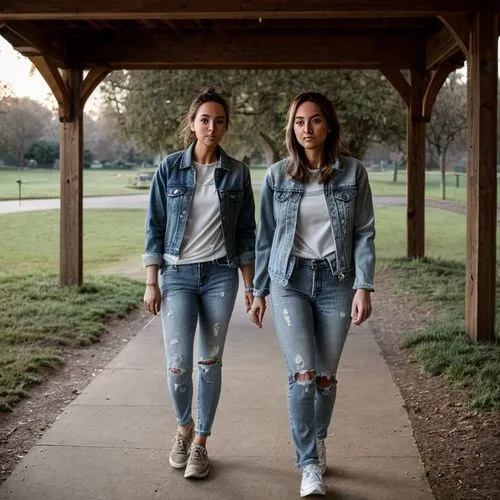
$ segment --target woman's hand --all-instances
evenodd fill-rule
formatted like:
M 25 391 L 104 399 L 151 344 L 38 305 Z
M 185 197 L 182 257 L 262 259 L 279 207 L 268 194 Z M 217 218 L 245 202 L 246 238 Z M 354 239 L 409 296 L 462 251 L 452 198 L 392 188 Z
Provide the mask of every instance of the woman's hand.
M 370 317 L 372 309 L 371 302 L 371 298 L 370 291 L 366 289 L 357 289 L 354 297 L 352 302 L 351 313 L 352 322 L 357 325 L 360 325 Z
M 245 292 L 245 309 L 247 313 L 249 312 L 252 305 L 253 299 L 253 292 L 250 290 L 246 291 Z
M 266 301 L 264 297 L 254 297 L 249 313 L 250 321 L 254 323 L 258 328 L 262 328 L 262 323 L 266 308 Z
M 148 284 L 145 291 L 144 298 L 144 304 L 146 309 L 153 314 L 157 315 L 160 311 L 161 305 L 161 292 L 158 284 Z

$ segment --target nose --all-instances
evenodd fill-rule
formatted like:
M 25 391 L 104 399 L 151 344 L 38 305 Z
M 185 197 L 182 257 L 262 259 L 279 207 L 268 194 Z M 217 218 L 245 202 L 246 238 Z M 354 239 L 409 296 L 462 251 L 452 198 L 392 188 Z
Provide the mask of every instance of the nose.
M 310 122 L 306 121 L 304 127 L 305 132 L 308 133 L 311 131 L 311 126 Z

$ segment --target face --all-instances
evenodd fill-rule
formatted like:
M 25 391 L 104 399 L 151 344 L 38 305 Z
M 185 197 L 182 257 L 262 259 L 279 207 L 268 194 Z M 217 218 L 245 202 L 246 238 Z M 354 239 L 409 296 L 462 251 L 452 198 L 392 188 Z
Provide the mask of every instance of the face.
M 301 104 L 297 109 L 295 114 L 293 127 L 296 139 L 305 150 L 309 150 L 322 149 L 328 133 L 328 125 L 318 105 L 315 103 L 308 101 Z
M 197 140 L 208 148 L 212 148 L 218 145 L 222 139 L 227 129 L 226 120 L 226 115 L 223 106 L 215 102 L 208 102 L 201 105 L 198 110 L 194 119 L 190 124 L 191 131 L 195 133 Z

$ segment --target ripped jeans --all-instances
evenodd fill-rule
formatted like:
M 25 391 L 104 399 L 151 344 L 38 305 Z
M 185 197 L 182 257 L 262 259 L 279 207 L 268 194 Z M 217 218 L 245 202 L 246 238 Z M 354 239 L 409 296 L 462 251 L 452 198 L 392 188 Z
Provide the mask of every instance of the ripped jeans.
M 271 280 L 270 290 L 274 321 L 288 373 L 288 411 L 292 436 L 295 447 L 297 465 L 301 468 L 309 464 L 318 463 L 316 439 L 324 439 L 327 435 L 328 429 L 332 416 L 336 395 L 336 373 L 343 347 L 351 322 L 351 306 L 355 291 L 352 287 L 354 283 L 354 278 L 347 278 L 341 281 L 334 277 L 327 262 L 323 260 L 298 259 L 287 286 L 282 286 Z
M 221 391 L 221 368 L 225 340 L 238 289 L 238 268 L 229 268 L 224 258 L 212 262 L 178 265 L 165 264 L 161 277 L 162 299 L 161 313 L 164 343 L 167 362 L 167 381 L 178 424 L 184 426 L 188 425 L 192 422 L 193 372 L 193 352 L 196 327 L 199 320 L 198 395 L 197 399 L 198 415 L 194 433 L 201 436 L 209 436 L 214 419 Z

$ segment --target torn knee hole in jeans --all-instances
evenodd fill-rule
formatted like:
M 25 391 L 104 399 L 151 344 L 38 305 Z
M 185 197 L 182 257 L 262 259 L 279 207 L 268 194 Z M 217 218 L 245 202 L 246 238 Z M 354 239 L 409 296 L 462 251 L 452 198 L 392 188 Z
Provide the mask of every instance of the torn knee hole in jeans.
M 332 386 L 337 384 L 337 380 L 330 374 L 322 374 L 316 378 L 316 384 L 321 387 L 327 389 L 332 387 Z
M 307 384 L 312 384 L 316 377 L 316 373 L 315 370 L 310 369 L 312 370 L 302 370 L 294 374 L 294 378 L 297 383 L 306 385 Z
M 174 374 L 182 374 L 184 371 L 184 369 L 176 367 L 173 367 L 169 368 L 170 372 Z
M 218 358 L 212 358 L 208 359 L 205 359 L 198 361 L 198 364 L 207 366 L 214 365 L 218 362 Z

